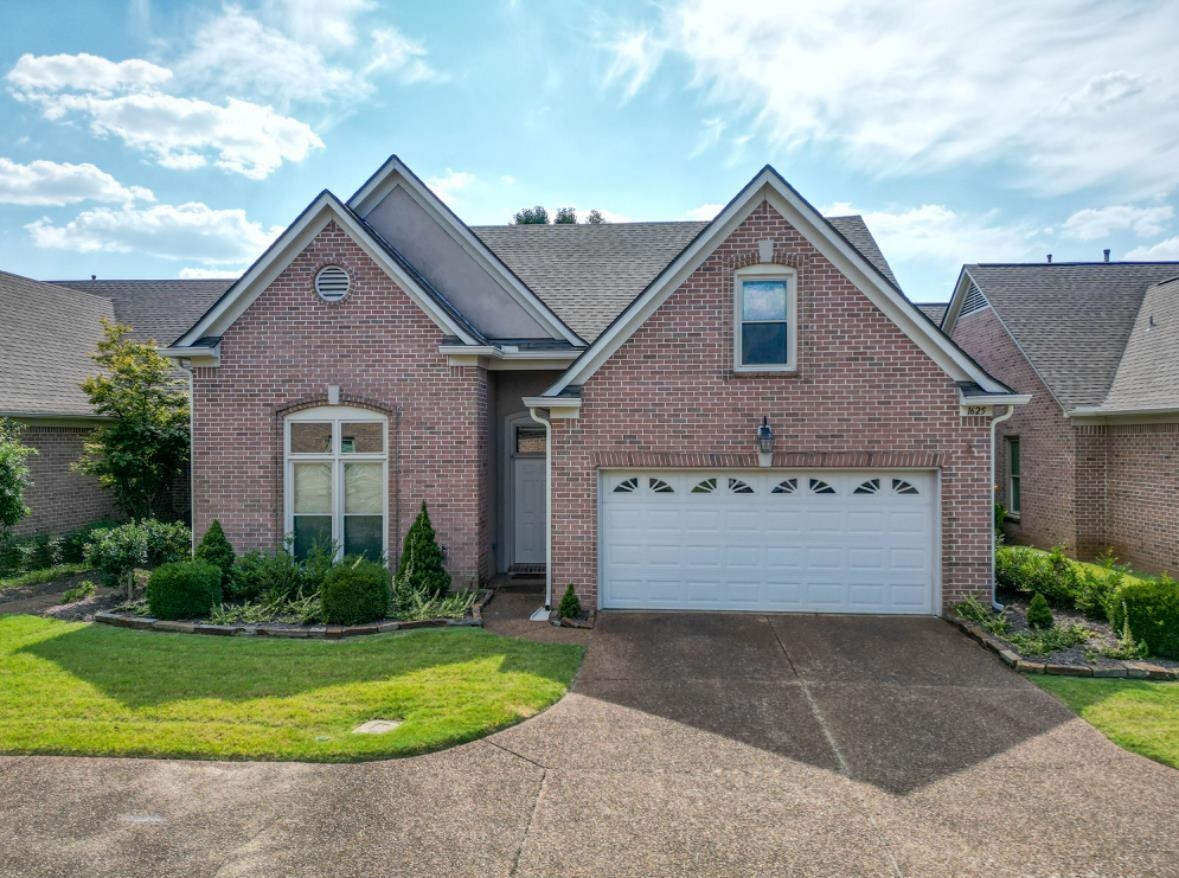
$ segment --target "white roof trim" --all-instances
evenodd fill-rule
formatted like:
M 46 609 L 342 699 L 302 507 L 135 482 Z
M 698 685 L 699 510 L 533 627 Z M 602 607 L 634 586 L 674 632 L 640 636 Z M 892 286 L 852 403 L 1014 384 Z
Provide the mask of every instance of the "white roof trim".
M 382 268 L 445 333 L 457 336 L 465 342 L 473 344 L 477 342 L 467 329 L 454 320 L 384 249 L 373 242 L 370 234 L 338 201 L 331 193 L 325 190 L 309 206 L 206 314 L 170 347 L 174 349 L 191 346 L 205 336 L 221 336 L 331 220 L 336 221 L 377 265 Z
M 859 251 L 834 230 L 828 222 L 768 165 L 731 201 L 718 217 L 693 241 L 619 317 L 545 395 L 554 396 L 570 385 L 585 383 L 711 253 L 719 241 L 724 240 L 764 199 L 770 202 L 818 251 L 846 275 L 868 298 L 955 380 L 971 380 L 990 392 L 1009 392 L 926 319 Z
M 587 343 L 564 323 L 546 304 L 509 270 L 501 260 L 394 154 L 349 200 L 347 205 L 365 220 L 369 214 L 391 191 L 400 186 L 454 239 L 473 260 L 487 271 L 520 305 L 530 316 L 553 334 L 583 349 Z

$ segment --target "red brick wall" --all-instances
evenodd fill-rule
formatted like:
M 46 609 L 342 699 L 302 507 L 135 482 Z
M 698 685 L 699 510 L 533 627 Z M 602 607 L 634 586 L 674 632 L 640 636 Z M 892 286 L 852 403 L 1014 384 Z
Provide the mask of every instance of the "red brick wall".
M 1119 559 L 1135 568 L 1148 572 L 1167 572 L 1174 576 L 1179 574 L 1179 424 L 1111 425 L 1103 428 L 1108 468 L 1104 482 L 1106 489 L 1106 530 L 1102 548 L 1110 548 Z
M 328 384 L 341 387 L 341 402 L 370 407 L 389 414 L 389 554 L 395 557 L 422 499 L 426 500 L 456 586 L 487 578 L 491 571 L 491 524 L 486 497 L 488 380 L 482 368 L 450 368 L 438 350 L 443 334 L 420 309 L 334 222 L 322 231 L 223 335 L 221 367 L 196 369 L 194 408 L 195 527 L 198 538 L 217 517 L 237 551 L 277 546 L 284 535 L 282 416 L 298 407 L 325 403 Z M 312 289 L 315 272 L 328 262 L 346 267 L 352 278 L 352 292 L 338 304 L 326 304 Z
M 1059 544 L 1074 553 L 1077 548 L 1077 517 L 1074 490 L 1078 461 L 1074 428 L 991 309 L 987 308 L 960 318 L 953 332 L 953 339 L 990 373 L 1018 391 L 1033 394 L 1029 404 L 1017 407 L 1013 416 L 998 427 L 996 474 L 999 501 L 1008 506 L 1006 449 L 1005 436 L 1019 436 L 1021 455 L 1021 515 L 1018 521 L 1010 519 L 1005 528 L 1008 541 L 1048 548 Z
M 943 599 L 948 605 L 970 594 L 983 598 L 990 589 L 990 504 L 988 419 L 960 417 L 955 383 L 776 212 L 764 202 L 584 385 L 580 419 L 554 421 L 553 528 L 554 590 L 559 594 L 570 581 L 590 607 L 597 605 L 597 469 L 626 460 L 645 466 L 756 466 L 752 436 L 763 415 L 768 415 L 777 436 L 777 466 L 938 466 L 942 474 Z M 733 270 L 757 260 L 757 240 L 774 239 L 777 259 L 798 271 L 799 374 L 790 376 L 742 376 L 732 372 Z
M 95 478 L 74 473 L 69 467 L 81 456 L 83 445 L 91 431 L 90 427 L 45 426 L 28 424 L 22 432 L 23 443 L 38 450 L 39 454 L 30 458 L 29 463 L 33 485 L 25 494 L 25 502 L 31 512 L 14 530 L 20 534 L 50 533 L 63 534 L 100 519 L 120 517 L 111 494 L 100 486 Z

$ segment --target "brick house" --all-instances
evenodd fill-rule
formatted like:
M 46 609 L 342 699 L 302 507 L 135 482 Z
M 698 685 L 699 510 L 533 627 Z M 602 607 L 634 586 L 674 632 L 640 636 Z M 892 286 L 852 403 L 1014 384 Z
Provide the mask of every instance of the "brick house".
M 998 496 L 1009 511 L 1004 529 L 1009 540 L 1047 548 L 1058 545 L 1086 559 L 1111 551 L 1122 561 L 1146 572 L 1177 571 L 1179 559 L 1179 263 L 1097 263 L 964 265 L 945 316 L 943 330 L 993 375 L 1033 398 L 997 429 Z
M 823 218 L 770 167 L 761 171 L 712 222 L 468 227 L 394 156 L 346 202 L 324 191 L 225 295 L 167 350 L 194 376 L 194 528 L 199 535 L 217 518 L 239 551 L 293 540 L 296 553 L 329 539 L 346 552 L 394 558 L 419 503 L 426 501 L 457 585 L 472 584 L 510 570 L 546 570 L 550 591 L 572 583 L 587 606 L 930 614 L 967 595 L 987 596 L 991 583 L 991 416 L 1023 400 L 962 352 L 904 297 L 860 217 Z
M 171 339 L 189 325 L 229 286 L 229 280 L 75 281 L 42 282 L 0 271 L 0 325 L 4 326 L 5 340 L 0 347 L 0 417 L 11 418 L 23 426 L 22 441 L 39 452 L 29 460 L 32 484 L 24 499 L 31 512 L 15 527 L 16 534 L 63 534 L 98 520 L 119 517 L 111 495 L 93 478 L 72 472 L 69 466 L 80 458 L 84 442 L 99 422 L 79 384 L 97 368 L 90 356 L 102 337 L 101 319 L 132 325 L 135 339 Z M 178 478 L 159 513 L 185 519 L 189 513 L 188 479 Z

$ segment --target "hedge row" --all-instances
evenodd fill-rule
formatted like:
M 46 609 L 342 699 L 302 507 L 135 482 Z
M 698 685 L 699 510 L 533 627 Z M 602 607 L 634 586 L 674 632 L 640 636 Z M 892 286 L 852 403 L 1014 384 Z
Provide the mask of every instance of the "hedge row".
M 1179 660 L 1179 584 L 1165 575 L 1155 578 L 1145 578 L 1132 575 L 1112 564 L 1091 564 L 1070 559 L 1058 548 L 1049 552 L 1024 546 L 1002 546 L 996 552 L 996 576 L 1001 585 L 1026 593 L 1043 595 L 1051 605 L 1078 610 L 1087 615 L 1107 619 L 1120 634 L 1127 617 L 1135 640 L 1145 640 L 1152 654 Z

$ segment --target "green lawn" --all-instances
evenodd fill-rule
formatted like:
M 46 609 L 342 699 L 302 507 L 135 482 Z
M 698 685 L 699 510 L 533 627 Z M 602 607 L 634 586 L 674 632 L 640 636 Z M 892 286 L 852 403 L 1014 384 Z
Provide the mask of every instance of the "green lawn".
M 563 696 L 580 662 L 582 647 L 501 637 L 480 629 L 429 629 L 335 641 L 213 637 L 130 630 L 27 616 L 0 617 L 0 752 L 117 755 L 219 759 L 348 761 L 418 754 L 474 739 L 530 716 Z M 404 723 L 392 732 L 376 735 L 353 734 L 352 728 L 369 719 L 400 719 Z
M 1127 749 L 1179 769 L 1179 683 L 1135 680 L 1074 678 L 1032 675 L 1028 677 L 1042 688 L 1057 696 L 1114 742 Z

